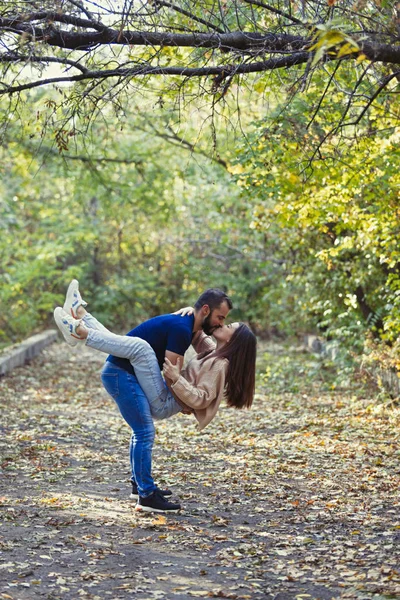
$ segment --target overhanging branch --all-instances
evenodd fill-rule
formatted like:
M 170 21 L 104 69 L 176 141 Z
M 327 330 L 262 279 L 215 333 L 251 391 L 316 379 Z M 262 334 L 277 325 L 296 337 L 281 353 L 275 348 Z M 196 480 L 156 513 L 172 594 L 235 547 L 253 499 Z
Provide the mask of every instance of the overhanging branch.
M 12 63 L 23 62 L 27 64 L 32 63 L 38 63 L 42 64 L 53 63 L 62 64 L 67 66 L 71 66 L 77 69 L 83 73 L 89 73 L 89 69 L 88 69 L 80 63 L 66 58 L 46 56 L 26 55 L 17 54 L 11 53 L 7 53 L 0 56 L 0 62 L 7 63 Z
M 240 51 L 283 50 L 289 47 L 293 50 L 301 49 L 310 42 L 302 37 L 289 34 L 262 33 L 237 31 L 228 33 L 211 32 L 207 33 L 200 33 L 196 32 L 185 34 L 160 31 L 121 31 L 96 24 L 97 31 L 79 31 L 59 29 L 52 25 L 56 21 L 70 24 L 86 29 L 92 29 L 96 27 L 94 22 L 52 12 L 47 21 L 47 27 L 42 27 L 35 25 L 36 19 L 21 21 L 21 17 L 11 18 L 0 17 L 0 30 L 5 28 L 15 33 L 44 43 L 48 45 L 73 50 L 86 50 L 95 46 L 111 44 L 137 46 L 153 46 L 184 47 L 218 49 L 225 52 L 236 50 Z M 44 13 L 37 13 L 31 17 L 44 17 Z
M 309 52 L 300 52 L 282 57 L 270 59 L 266 61 L 248 64 L 229 65 L 218 67 L 205 67 L 199 68 L 177 67 L 167 67 L 146 65 L 120 69 L 92 71 L 73 76 L 56 77 L 30 82 L 15 86 L 8 86 L 2 83 L 4 87 L 0 91 L 0 95 L 11 94 L 41 86 L 52 84 L 72 82 L 97 79 L 105 79 L 117 77 L 130 78 L 139 76 L 156 75 L 175 75 L 185 77 L 203 77 L 219 75 L 233 76 L 239 74 L 260 72 L 277 69 L 307 62 L 309 56 Z

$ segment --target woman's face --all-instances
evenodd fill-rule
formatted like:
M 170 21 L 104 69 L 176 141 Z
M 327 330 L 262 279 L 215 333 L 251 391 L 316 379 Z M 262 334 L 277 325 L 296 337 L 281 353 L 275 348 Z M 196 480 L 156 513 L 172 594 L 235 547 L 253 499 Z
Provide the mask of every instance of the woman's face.
M 217 342 L 225 344 L 229 342 L 235 330 L 239 327 L 240 323 L 236 322 L 231 324 L 222 326 L 223 327 L 218 328 L 213 331 L 213 336 Z

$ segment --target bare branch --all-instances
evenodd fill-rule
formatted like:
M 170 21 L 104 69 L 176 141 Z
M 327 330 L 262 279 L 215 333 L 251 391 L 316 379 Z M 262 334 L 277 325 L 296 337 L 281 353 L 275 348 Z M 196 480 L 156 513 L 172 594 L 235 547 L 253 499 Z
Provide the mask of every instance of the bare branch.
M 142 163 L 142 160 L 128 159 L 124 159 L 101 157 L 93 157 L 81 155 L 70 155 L 62 152 L 62 158 L 70 160 L 73 160 L 95 164 L 96 163 L 109 163 L 124 164 L 128 165 L 132 164 L 137 165 Z M 58 152 L 48 150 L 47 152 L 50 152 L 59 156 Z
M 335 67 L 329 79 L 324 91 L 321 96 L 318 103 L 316 108 L 308 124 L 307 125 L 306 129 L 309 129 L 316 117 L 326 96 L 326 95 L 333 80 L 341 63 L 339 62 L 338 62 Z
M 262 62 L 248 64 L 228 65 L 220 67 L 207 67 L 199 68 L 177 67 L 166 67 L 146 65 L 136 67 L 129 69 L 121 69 L 98 71 L 89 71 L 80 75 L 49 78 L 15 86 L 8 86 L 2 82 L 3 87 L 0 91 L 0 95 L 15 93 L 49 84 L 81 81 L 91 79 L 104 79 L 116 77 L 124 77 L 122 78 L 150 75 L 176 75 L 186 77 L 205 77 L 213 75 L 220 75 L 224 73 L 231 75 L 260 72 L 277 69 L 307 62 L 309 56 L 308 52 L 300 52 L 295 54 L 290 55 L 279 58 L 275 58 Z
M 396 78 L 400 74 L 400 70 L 396 72 L 392 73 L 386 77 L 384 79 L 381 84 L 376 90 L 362 110 L 357 118 L 354 122 L 347 124 L 350 125 L 357 125 L 371 106 L 375 100 L 380 94 L 388 85 L 392 79 Z
M 294 23 L 304 26 L 306 24 L 301 21 L 301 20 L 296 18 L 289 14 L 284 12 L 277 8 L 273 7 L 272 6 L 256 0 L 242 0 L 245 2 L 249 4 L 264 8 L 269 11 L 293 22 Z
M 47 63 L 55 63 L 68 65 L 73 67 L 86 74 L 90 72 L 87 68 L 78 62 L 65 58 L 54 57 L 48 56 L 24 55 L 10 53 L 6 54 L 0 55 L 0 62 L 9 63 L 17 62 L 34 63 L 46 64 Z
M 90 21 L 96 21 L 91 12 L 86 8 L 84 6 L 79 0 L 68 0 L 69 3 L 78 8 L 85 14 Z
M 222 34 L 225 32 L 217 26 L 212 23 L 193 14 L 169 2 L 162 0 L 155 0 L 155 5 L 161 6 L 168 7 L 181 14 L 190 18 L 194 21 L 206 26 L 211 30 L 215 31 Z
M 31 23 L 35 21 L 57 22 L 72 25 L 77 27 L 93 29 L 100 31 L 107 29 L 103 24 L 100 24 L 93 20 L 85 19 L 57 11 L 39 11 L 39 12 L 21 15 L 13 19 L 6 19 L 15 23 L 15 25 L 18 23 L 22 24 L 26 22 Z
M 155 127 L 150 121 L 146 119 L 146 122 L 156 136 L 169 142 L 174 145 L 181 147 L 193 153 L 199 154 L 208 158 L 222 166 L 226 169 L 228 165 L 226 161 L 219 157 L 208 153 L 203 150 L 195 144 L 190 142 L 177 134 L 169 125 L 165 128 L 170 132 L 168 133 L 162 132 Z M 143 131 L 147 131 L 144 127 L 136 126 L 136 128 Z
M 83 50 L 102 44 L 111 44 L 145 46 L 188 47 L 218 49 L 223 52 L 238 51 L 256 51 L 281 50 L 288 48 L 295 50 L 301 49 L 308 45 L 309 41 L 300 36 L 285 34 L 246 32 L 239 31 L 220 34 L 215 32 L 182 34 L 156 31 L 121 31 L 101 26 L 94 32 L 80 32 L 56 29 L 50 26 L 45 29 L 36 26 L 31 22 L 23 22 L 18 18 L 13 19 L 0 17 L 0 28 L 7 28 L 17 34 L 28 36 L 52 46 L 74 50 L 78 49 Z M 93 28 L 93 22 L 55 13 L 58 16 L 57 20 L 74 24 L 80 22 L 82 27 Z M 41 13 L 46 16 L 51 13 Z

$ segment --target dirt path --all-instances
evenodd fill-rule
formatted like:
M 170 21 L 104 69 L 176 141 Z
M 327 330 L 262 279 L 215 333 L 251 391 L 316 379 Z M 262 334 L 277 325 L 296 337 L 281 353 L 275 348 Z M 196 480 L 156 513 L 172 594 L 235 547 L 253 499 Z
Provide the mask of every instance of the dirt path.
M 101 390 L 98 375 L 102 362 L 100 355 L 55 344 L 31 364 L 0 380 L 1 423 L 0 453 L 1 483 L 0 599 L 14 600 L 37 599 L 187 599 L 196 597 L 291 600 L 342 598 L 377 599 L 400 598 L 400 592 L 399 407 L 389 407 L 354 392 L 324 391 L 317 384 L 289 393 L 264 395 L 262 385 L 251 413 L 224 409 L 204 433 L 199 435 L 191 418 L 182 415 L 157 425 L 157 442 L 154 455 L 154 473 L 157 483 L 171 487 L 186 509 L 179 516 L 141 516 L 134 512 L 129 496 L 127 449 L 129 432 L 111 399 Z

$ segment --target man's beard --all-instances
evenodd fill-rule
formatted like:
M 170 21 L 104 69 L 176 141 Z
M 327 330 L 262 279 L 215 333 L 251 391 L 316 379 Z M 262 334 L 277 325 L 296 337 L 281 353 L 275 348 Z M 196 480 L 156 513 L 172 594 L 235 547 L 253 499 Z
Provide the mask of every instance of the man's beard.
M 202 327 L 203 330 L 206 335 L 212 335 L 214 331 L 219 327 L 217 326 L 211 326 L 211 313 L 203 320 Z

